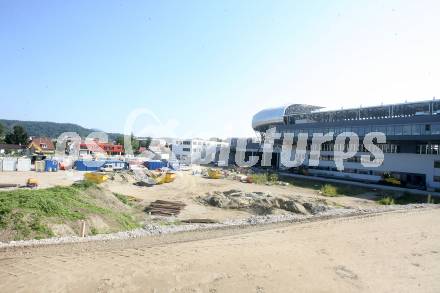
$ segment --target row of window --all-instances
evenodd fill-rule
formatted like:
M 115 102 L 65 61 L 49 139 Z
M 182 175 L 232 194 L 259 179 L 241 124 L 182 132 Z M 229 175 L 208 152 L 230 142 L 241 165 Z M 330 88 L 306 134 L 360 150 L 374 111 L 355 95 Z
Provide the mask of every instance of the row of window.
M 340 171 L 336 169 L 338 168 L 333 167 L 329 167 L 318 166 L 314 167 L 307 167 L 310 169 L 320 170 L 327 171 L 340 172 L 345 173 L 360 174 L 378 176 L 383 176 L 384 172 L 380 171 L 368 170 L 358 169 L 348 168 L 344 168 L 344 170 Z
M 438 144 L 421 144 L 416 146 L 416 153 L 419 154 L 426 154 L 439 155 L 440 153 L 440 145 Z
M 178 145 L 195 145 L 206 146 L 210 144 L 205 142 L 199 141 L 189 141 L 191 140 L 181 141 L 177 140 L 176 143 Z M 219 143 L 216 145 L 219 147 L 222 145 Z M 215 144 L 214 141 L 213 144 Z
M 387 135 L 397 136 L 404 135 L 435 135 L 440 134 L 440 124 L 406 124 L 404 125 L 397 125 L 375 126 L 355 126 L 320 128 L 298 129 L 294 129 L 293 132 L 296 136 L 300 133 L 306 133 L 311 136 L 315 133 L 326 133 L 333 132 L 337 135 L 344 132 L 354 132 L 359 136 L 363 136 L 368 133 L 373 132 L 381 132 Z
M 319 122 L 348 121 L 357 120 L 383 119 L 409 117 L 423 115 L 435 115 L 439 114 L 440 106 L 440 101 L 432 101 L 430 102 L 421 102 L 400 104 L 385 106 L 370 107 L 335 111 L 326 111 L 322 112 L 308 113 L 307 112 L 311 109 L 300 109 L 295 105 L 294 107 L 290 106 L 285 111 L 285 115 L 289 115 L 286 122 L 290 124 L 295 124 L 297 120 L 309 120 Z M 299 113 L 307 113 L 305 114 L 297 114 Z
M 366 148 L 364 144 L 359 144 L 357 149 L 355 145 L 343 144 L 328 143 L 324 143 L 320 145 L 318 145 L 308 144 L 306 148 L 308 150 L 312 150 L 317 151 L 315 150 L 326 151 L 342 151 L 346 152 L 348 151 L 365 152 L 369 152 Z M 398 153 L 400 152 L 400 148 L 399 146 L 394 144 L 387 143 L 385 144 L 374 144 L 378 147 L 385 153 Z

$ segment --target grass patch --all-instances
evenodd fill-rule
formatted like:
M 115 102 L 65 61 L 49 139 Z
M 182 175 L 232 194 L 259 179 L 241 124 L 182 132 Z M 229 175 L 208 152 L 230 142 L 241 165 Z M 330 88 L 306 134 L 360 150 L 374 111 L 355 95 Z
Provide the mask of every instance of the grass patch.
M 321 191 L 323 195 L 330 196 L 343 196 L 341 195 L 350 196 L 356 196 L 364 194 L 371 191 L 371 189 L 350 185 L 349 184 L 331 183 L 331 184 L 323 182 L 313 180 L 293 178 L 288 176 L 284 176 L 280 178 L 281 181 L 286 182 L 293 186 L 298 187 L 311 189 Z
M 175 219 L 177 220 L 160 220 L 155 223 L 159 225 L 162 226 L 173 226 L 182 225 L 183 223 L 179 220 Z
M 115 197 L 118 198 L 121 202 L 125 204 L 133 207 L 137 206 L 137 204 L 140 200 L 132 196 L 122 195 L 124 194 L 116 193 L 114 192 Z
M 404 192 L 403 194 L 399 194 L 397 193 L 392 196 L 389 195 L 385 195 L 377 201 L 378 204 L 387 205 L 392 205 L 396 204 L 400 205 L 415 204 L 440 204 L 440 198 L 438 197 L 434 197 L 427 195 L 414 194 L 409 192 Z
M 278 181 L 279 179 L 277 174 L 275 173 L 256 173 L 250 175 L 252 182 L 252 183 L 261 184 L 274 183 Z
M 395 199 L 396 204 L 400 204 L 405 205 L 403 204 L 419 203 L 423 203 L 440 204 L 440 198 L 436 197 L 432 197 L 423 195 L 412 194 L 408 192 L 405 192 L 400 196 L 396 198 Z
M 395 202 L 394 198 L 390 196 L 385 196 L 387 197 L 383 197 L 377 201 L 378 204 L 383 205 L 394 205 L 395 203 Z
M 52 237 L 53 234 L 49 227 L 48 223 L 73 223 L 79 220 L 85 220 L 90 215 L 97 215 L 115 223 L 119 228 L 126 229 L 132 229 L 139 226 L 134 217 L 127 213 L 116 210 L 90 195 L 88 191 L 100 189 L 93 183 L 87 182 L 76 183 L 69 187 L 56 187 L 32 190 L 22 189 L 0 192 L 0 229 L 11 232 L 15 240 L 22 239 Z
M 337 187 L 334 186 L 329 184 L 326 184 L 322 186 L 320 190 L 322 195 L 325 196 L 331 197 L 335 197 L 340 195 L 338 191 Z

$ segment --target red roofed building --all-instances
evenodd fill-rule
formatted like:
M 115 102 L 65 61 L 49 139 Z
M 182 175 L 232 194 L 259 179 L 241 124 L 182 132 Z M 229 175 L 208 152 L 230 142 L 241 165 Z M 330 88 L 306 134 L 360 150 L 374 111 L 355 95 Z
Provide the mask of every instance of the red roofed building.
M 120 155 L 124 154 L 124 149 L 122 145 L 116 145 L 109 143 L 104 143 L 97 141 L 92 141 L 88 142 L 84 142 L 80 144 L 80 155 L 82 154 L 86 154 L 88 155 L 96 153 L 104 153 L 108 155 Z
M 55 153 L 55 148 L 54 144 L 50 138 L 42 137 L 34 137 L 28 146 L 28 148 L 32 154 L 43 155 L 50 155 Z

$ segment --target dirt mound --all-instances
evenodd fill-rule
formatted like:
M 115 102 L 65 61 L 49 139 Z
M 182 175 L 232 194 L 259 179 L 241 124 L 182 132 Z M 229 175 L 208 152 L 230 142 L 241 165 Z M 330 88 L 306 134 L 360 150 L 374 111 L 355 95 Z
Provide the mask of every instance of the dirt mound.
M 330 208 L 324 201 L 320 200 L 297 198 L 287 198 L 274 196 L 266 192 L 246 192 L 234 189 L 226 191 L 216 191 L 207 193 L 206 196 L 200 197 L 198 199 L 201 203 L 220 208 L 231 209 L 236 209 L 247 210 L 256 214 L 271 214 L 280 210 L 298 214 L 316 214 L 327 210 Z

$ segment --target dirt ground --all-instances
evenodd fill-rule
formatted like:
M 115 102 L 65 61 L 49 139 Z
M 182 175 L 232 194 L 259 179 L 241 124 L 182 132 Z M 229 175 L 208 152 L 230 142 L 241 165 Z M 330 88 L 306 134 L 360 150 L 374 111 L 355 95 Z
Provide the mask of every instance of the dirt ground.
M 72 170 L 72 171 L 46 172 L 24 171 L 26 172 L 0 172 L 0 183 L 25 185 L 28 178 L 35 178 L 38 180 L 40 188 L 46 188 L 56 186 L 66 186 L 71 185 L 75 181 L 83 179 L 83 173 Z
M 366 217 L 344 218 L 308 223 L 272 226 L 257 230 L 257 228 L 204 231 L 142 238 L 124 241 L 98 242 L 68 245 L 12 249 L 0 252 L 0 282 L 3 292 L 227 292 L 440 292 L 440 229 L 434 223 L 440 221 L 440 209 L 423 209 L 406 212 L 396 212 Z
M 250 184 L 228 179 L 211 179 L 198 176 L 194 176 L 189 172 L 178 172 L 175 181 L 171 183 L 149 187 L 136 186 L 129 182 L 113 181 L 108 181 L 102 185 L 114 192 L 132 196 L 141 199 L 143 204 L 148 204 L 156 199 L 183 201 L 187 205 L 178 218 L 182 219 L 187 218 L 210 218 L 218 220 L 230 219 L 248 217 L 249 213 L 242 211 L 222 209 L 214 207 L 202 205 L 196 201 L 197 196 L 202 196 L 209 192 L 218 191 L 225 191 L 233 189 L 240 190 L 246 192 L 267 192 L 274 196 L 286 197 L 295 196 L 318 198 L 325 200 L 332 204 L 340 206 L 355 207 L 361 207 L 378 206 L 373 200 L 357 197 L 344 197 L 330 198 L 319 195 L 317 191 L 312 189 L 293 186 L 265 185 Z
M 102 187 L 107 188 L 111 191 L 135 197 L 141 199 L 141 204 L 145 206 L 158 199 L 184 202 L 186 206 L 177 218 L 179 219 L 200 218 L 208 218 L 220 221 L 228 219 L 246 218 L 250 216 L 249 212 L 231 209 L 222 209 L 201 204 L 195 199 L 199 196 L 204 196 L 207 192 L 220 191 L 224 191 L 235 189 L 247 192 L 267 192 L 275 196 L 287 197 L 294 196 L 320 198 L 330 203 L 340 206 L 353 207 L 357 208 L 362 207 L 377 206 L 375 202 L 366 198 L 358 197 L 344 197 L 331 198 L 320 196 L 316 190 L 292 186 L 286 186 L 274 185 L 270 186 L 244 183 L 228 179 L 211 179 L 193 175 L 188 171 L 177 172 L 176 180 L 171 183 L 147 187 L 134 185 L 133 177 L 127 180 L 123 180 L 120 176 L 115 176 L 115 180 L 110 180 L 101 185 Z M 32 171 L 28 172 L 0 172 L 0 183 L 25 184 L 28 178 L 36 178 L 39 182 L 41 188 L 51 187 L 57 185 L 66 186 L 71 184 L 75 181 L 83 179 L 84 172 L 71 170 L 48 173 L 48 172 L 41 173 Z

